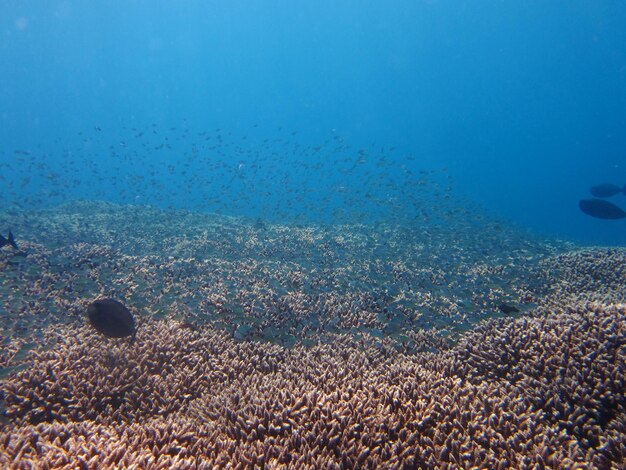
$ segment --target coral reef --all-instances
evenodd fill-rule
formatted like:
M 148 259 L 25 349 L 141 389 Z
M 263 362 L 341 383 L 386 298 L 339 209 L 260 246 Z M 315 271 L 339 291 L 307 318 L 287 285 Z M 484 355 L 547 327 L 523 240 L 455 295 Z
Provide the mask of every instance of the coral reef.
M 134 345 L 117 339 L 114 345 L 93 333 L 72 325 L 60 328 L 55 349 L 33 354 L 33 365 L 1 384 L 7 421 L 0 433 L 0 464 L 5 467 L 72 468 L 119 467 L 182 468 L 242 467 L 339 468 L 443 467 L 520 468 L 620 468 L 626 464 L 626 378 L 626 306 L 587 304 L 535 318 L 490 321 L 464 336 L 454 348 L 440 353 L 398 354 L 392 347 L 357 346 L 351 338 L 332 344 L 290 348 L 258 342 L 238 342 L 211 327 L 194 327 L 174 321 L 145 321 Z
M 172 317 L 202 324 L 209 323 L 238 339 L 258 339 L 290 346 L 299 341 L 334 341 L 337 334 L 368 335 L 393 339 L 399 350 L 416 352 L 445 347 L 449 337 L 499 313 L 497 305 L 506 300 L 527 312 L 549 289 L 558 277 L 545 275 L 552 266 L 538 266 L 542 259 L 562 253 L 566 246 L 543 241 L 485 220 L 479 231 L 460 214 L 452 231 L 448 225 L 433 223 L 408 227 L 390 226 L 293 226 L 265 224 L 260 229 L 247 220 L 101 203 L 74 202 L 50 211 L 5 216 L 11 226 L 29 238 L 19 240 L 27 257 L 15 257 L 10 250 L 0 250 L 0 334 L 13 340 L 12 349 L 19 350 L 43 343 L 43 330 L 48 325 L 75 321 L 83 316 L 89 301 L 99 297 L 121 299 L 139 319 Z M 537 271 L 533 284 L 528 286 L 528 271 Z M 18 365 L 3 358 L 2 368 Z
M 0 356 L 0 467 L 5 468 L 551 468 L 626 468 L 626 363 L 626 251 L 618 249 L 575 249 L 564 243 L 548 243 L 489 220 L 466 224 L 467 212 L 452 212 L 454 220 L 413 226 L 287 226 L 221 217 L 92 203 L 75 203 L 50 211 L 4 214 L 18 233 L 32 234 L 18 241 L 26 256 L 0 249 L 0 330 L 3 346 Z M 88 325 L 85 312 L 93 298 L 114 297 L 128 305 L 139 326 L 136 340 L 104 338 Z M 521 312 L 504 316 L 497 305 L 513 305 Z

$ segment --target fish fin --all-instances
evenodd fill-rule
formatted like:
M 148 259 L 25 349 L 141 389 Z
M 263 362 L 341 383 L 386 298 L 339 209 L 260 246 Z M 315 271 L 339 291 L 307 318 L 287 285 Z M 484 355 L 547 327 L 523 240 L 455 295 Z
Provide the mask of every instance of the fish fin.
M 19 250 L 18 246 L 15 240 L 14 236 L 11 231 L 9 231 L 8 238 L 8 242 L 14 249 Z

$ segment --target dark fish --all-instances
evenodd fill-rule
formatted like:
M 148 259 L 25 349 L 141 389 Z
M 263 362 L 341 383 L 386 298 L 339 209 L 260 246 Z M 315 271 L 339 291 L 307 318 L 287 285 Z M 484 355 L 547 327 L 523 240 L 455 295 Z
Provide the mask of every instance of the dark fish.
M 520 310 L 514 306 L 509 305 L 505 303 L 500 303 L 502 304 L 498 305 L 498 309 L 502 312 L 506 314 L 513 313 L 518 313 Z
M 136 334 L 136 326 L 135 321 L 130 311 L 121 303 L 112 299 L 101 299 L 93 302 L 88 306 L 88 314 L 91 325 L 98 331 L 108 337 L 118 338 L 132 336 L 133 341 Z
M 6 238 L 1 235 L 0 236 L 0 248 L 5 246 L 7 245 L 11 245 L 14 249 L 19 250 L 18 246 L 11 231 L 9 231 L 8 238 Z
M 198 331 L 198 327 L 196 323 L 197 322 L 188 322 L 190 321 L 179 324 L 181 329 L 188 329 L 192 331 Z
M 588 199 L 584 200 L 580 200 L 579 205 L 580 209 L 586 214 L 601 219 L 619 219 L 626 218 L 626 212 L 617 206 L 607 201 L 600 199 Z
M 626 186 L 622 187 L 612 184 L 602 184 L 594 186 L 590 189 L 591 194 L 595 197 L 602 198 L 606 198 L 611 197 L 617 194 L 622 193 L 626 195 Z

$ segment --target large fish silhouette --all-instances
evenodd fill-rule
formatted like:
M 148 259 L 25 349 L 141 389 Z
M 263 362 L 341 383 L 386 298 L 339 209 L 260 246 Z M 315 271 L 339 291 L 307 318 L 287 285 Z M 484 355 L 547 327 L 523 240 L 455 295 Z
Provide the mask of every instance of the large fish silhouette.
M 617 194 L 621 193 L 626 195 L 626 186 L 622 187 L 612 184 L 600 184 L 590 188 L 590 191 L 593 196 L 599 198 L 606 198 L 611 197 Z
M 626 212 L 619 207 L 609 202 L 602 199 L 587 199 L 583 200 L 580 200 L 579 205 L 580 209 L 586 214 L 596 218 L 605 219 L 612 219 L 610 220 L 626 218 Z

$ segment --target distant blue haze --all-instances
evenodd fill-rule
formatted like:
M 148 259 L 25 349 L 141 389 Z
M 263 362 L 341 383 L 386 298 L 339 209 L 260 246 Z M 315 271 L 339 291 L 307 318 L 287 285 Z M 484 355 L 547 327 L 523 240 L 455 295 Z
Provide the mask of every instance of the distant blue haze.
M 0 156 L 6 162 L 17 148 L 38 152 L 53 161 L 65 147 L 80 142 L 79 133 L 94 133 L 97 126 L 108 136 L 124 135 L 123 126 L 144 128 L 155 122 L 161 128 L 221 129 L 254 139 L 273 138 L 268 129 L 287 129 L 298 133 L 289 139 L 309 146 L 338 134 L 356 148 L 374 146 L 396 147 L 395 154 L 415 157 L 407 165 L 417 168 L 447 169 L 452 178 L 454 192 L 482 205 L 491 213 L 539 233 L 591 244 L 626 245 L 626 220 L 606 221 L 592 219 L 578 210 L 578 199 L 590 197 L 588 188 L 597 183 L 626 184 L 626 1 L 469 1 L 268 0 L 246 1 L 76 1 L 4 0 L 0 5 Z M 626 209 L 626 196 L 618 195 L 612 201 Z M 165 165 L 170 157 L 159 156 L 154 164 Z

